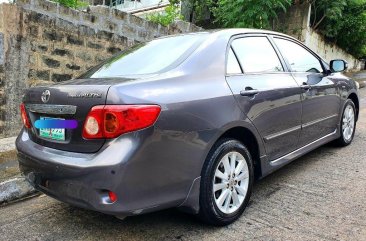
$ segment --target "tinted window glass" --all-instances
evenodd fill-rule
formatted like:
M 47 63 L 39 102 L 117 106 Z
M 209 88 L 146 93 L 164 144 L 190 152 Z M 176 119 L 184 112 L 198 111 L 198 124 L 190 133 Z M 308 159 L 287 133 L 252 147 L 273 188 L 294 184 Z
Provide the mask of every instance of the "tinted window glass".
M 233 50 L 230 48 L 228 55 L 227 64 L 227 74 L 238 74 L 242 73 L 241 69 L 236 57 L 235 56 Z
M 193 35 L 187 35 L 164 38 L 137 45 L 108 60 L 78 78 L 106 78 L 150 74 L 160 72 L 183 59 L 191 53 L 199 44 L 203 39 L 204 34 L 197 34 Z
M 244 72 L 244 73 L 257 72 L 280 72 L 284 70 L 279 59 L 277 55 L 269 41 L 266 37 L 245 37 L 233 41 L 232 46 L 234 50 L 238 57 Z
M 323 72 L 322 66 L 317 58 L 307 50 L 301 46 L 294 42 L 287 40 L 283 39 L 275 38 L 275 42 L 282 54 L 287 60 L 290 65 L 293 72 L 308 72 L 319 73 Z

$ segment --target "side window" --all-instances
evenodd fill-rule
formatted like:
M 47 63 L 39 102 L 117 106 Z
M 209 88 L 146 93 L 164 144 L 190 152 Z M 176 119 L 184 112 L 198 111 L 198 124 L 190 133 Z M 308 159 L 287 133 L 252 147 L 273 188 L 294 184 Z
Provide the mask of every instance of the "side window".
M 242 72 L 240 66 L 234 53 L 232 49 L 230 48 L 228 55 L 227 64 L 227 74 L 241 74 Z
M 262 72 L 260 73 L 277 72 L 282 72 L 284 71 L 280 61 L 275 51 L 272 46 L 267 37 L 246 37 L 244 38 L 237 39 L 232 42 L 232 46 L 234 50 L 238 57 L 240 63 L 243 69 L 244 73 L 255 73 Z
M 318 59 L 306 49 L 296 43 L 289 40 L 282 39 L 278 38 L 275 38 L 275 42 L 282 54 L 287 60 L 293 72 L 305 72 L 320 73 L 324 71 Z

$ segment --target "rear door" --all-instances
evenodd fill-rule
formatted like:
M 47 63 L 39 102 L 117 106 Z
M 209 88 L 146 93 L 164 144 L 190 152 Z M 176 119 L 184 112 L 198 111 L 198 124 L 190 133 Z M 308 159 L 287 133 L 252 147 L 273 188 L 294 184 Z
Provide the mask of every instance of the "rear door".
M 227 55 L 227 81 L 236 99 L 243 111 L 256 127 L 263 139 L 268 157 L 273 160 L 291 152 L 297 148 L 301 129 L 301 89 L 287 69 L 284 63 L 277 54 L 269 38 L 265 35 L 246 35 L 232 39 Z
M 303 101 L 302 126 L 302 131 L 300 139 L 300 145 L 302 146 L 310 143 L 335 131 L 339 120 L 340 97 L 335 83 L 328 75 L 324 69 L 319 58 L 305 47 L 290 39 L 279 37 L 274 37 L 274 42 L 280 50 L 282 55 L 288 63 L 295 79 L 303 89 L 302 97 Z

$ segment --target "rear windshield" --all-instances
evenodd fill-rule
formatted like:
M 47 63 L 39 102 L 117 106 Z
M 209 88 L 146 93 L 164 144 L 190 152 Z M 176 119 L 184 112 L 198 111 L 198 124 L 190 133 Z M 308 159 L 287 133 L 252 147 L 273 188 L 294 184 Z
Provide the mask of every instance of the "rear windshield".
M 93 68 L 78 78 L 111 78 L 128 76 L 152 74 L 166 71 L 167 70 L 178 65 L 194 51 L 203 40 L 204 34 L 192 34 L 190 35 L 183 35 L 158 39 L 145 43 L 139 44 L 127 50 L 122 52 L 111 58 L 105 61 L 101 64 Z

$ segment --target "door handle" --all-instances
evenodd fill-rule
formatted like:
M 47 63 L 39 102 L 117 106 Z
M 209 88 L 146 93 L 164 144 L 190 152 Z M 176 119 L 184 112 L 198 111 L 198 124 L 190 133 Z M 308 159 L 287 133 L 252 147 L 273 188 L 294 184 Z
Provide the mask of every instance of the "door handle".
M 240 91 L 240 94 L 241 96 L 252 97 L 258 94 L 259 92 L 260 94 L 260 91 L 256 89 L 253 89 L 249 87 L 246 87 L 245 90 Z
M 302 83 L 304 84 L 300 86 L 302 90 L 309 91 L 307 90 L 311 90 L 311 85 L 309 85 L 305 83 Z

